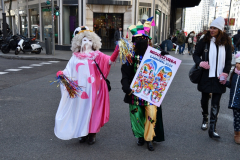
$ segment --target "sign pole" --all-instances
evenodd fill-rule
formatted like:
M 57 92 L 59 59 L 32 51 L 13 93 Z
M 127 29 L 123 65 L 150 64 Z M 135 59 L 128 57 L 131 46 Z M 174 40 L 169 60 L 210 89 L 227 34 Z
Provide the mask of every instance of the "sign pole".
M 55 51 L 55 36 L 54 27 L 55 29 L 54 24 L 54 0 L 50 0 L 52 1 L 52 7 L 51 5 L 52 11 L 52 55 L 54 55 Z
M 229 20 L 230 16 L 231 4 L 232 0 L 230 0 L 229 15 L 228 16 L 227 28 L 228 34 L 229 32 Z

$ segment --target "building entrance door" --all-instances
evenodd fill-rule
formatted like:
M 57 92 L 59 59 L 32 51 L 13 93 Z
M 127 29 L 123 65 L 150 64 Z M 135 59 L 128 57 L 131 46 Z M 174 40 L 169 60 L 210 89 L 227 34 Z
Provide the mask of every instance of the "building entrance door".
M 115 48 L 114 35 L 115 31 L 120 27 L 123 28 L 123 14 L 107 13 L 94 13 L 94 17 L 93 22 L 94 26 L 93 27 L 95 32 L 102 40 L 102 49 L 113 49 Z

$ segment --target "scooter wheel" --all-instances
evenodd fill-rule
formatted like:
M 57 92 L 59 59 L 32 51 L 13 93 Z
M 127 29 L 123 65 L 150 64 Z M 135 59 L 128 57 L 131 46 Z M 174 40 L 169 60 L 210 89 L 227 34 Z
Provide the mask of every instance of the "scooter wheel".
M 2 48 L 1 50 L 4 54 L 9 53 L 10 49 L 8 48 Z
M 36 54 L 40 54 L 41 52 L 41 48 L 38 48 L 36 52 L 34 53 Z
M 15 55 L 17 55 L 21 52 L 20 51 L 19 52 L 17 48 L 15 51 Z

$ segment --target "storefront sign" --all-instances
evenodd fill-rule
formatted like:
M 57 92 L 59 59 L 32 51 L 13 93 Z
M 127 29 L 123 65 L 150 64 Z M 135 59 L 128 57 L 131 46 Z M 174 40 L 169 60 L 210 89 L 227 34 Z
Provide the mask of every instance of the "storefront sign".
M 148 47 L 147 51 L 146 51 L 141 63 L 135 75 L 130 87 L 134 92 L 133 94 L 138 97 L 149 102 L 150 103 L 155 105 L 159 107 L 161 104 L 173 79 L 181 63 L 181 60 L 175 58 L 169 55 L 163 56 L 161 55 L 161 51 L 158 50 L 151 47 Z
M 43 7 L 42 12 L 48 12 L 53 10 L 50 8 L 44 8 Z
M 234 26 L 235 24 L 235 18 L 230 18 L 229 23 L 230 26 Z

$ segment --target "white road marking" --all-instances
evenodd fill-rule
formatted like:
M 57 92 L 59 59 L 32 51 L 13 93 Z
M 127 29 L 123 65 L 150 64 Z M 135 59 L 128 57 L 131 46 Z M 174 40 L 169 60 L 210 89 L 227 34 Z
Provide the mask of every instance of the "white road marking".
M 57 63 L 61 61 L 47 61 L 53 63 Z
M 21 67 L 17 67 L 20 68 L 25 69 L 32 68 L 34 67 L 27 66 L 23 66 Z
M 31 66 L 43 66 L 40 64 L 30 64 L 32 65 L 28 65 Z
M 2 74 L 6 74 L 10 72 L 0 72 L 0 76 Z
M 23 69 L 21 69 L 7 69 L 4 71 L 19 71 Z
M 43 63 L 39 63 L 42 64 L 51 64 L 53 63 L 41 62 Z

